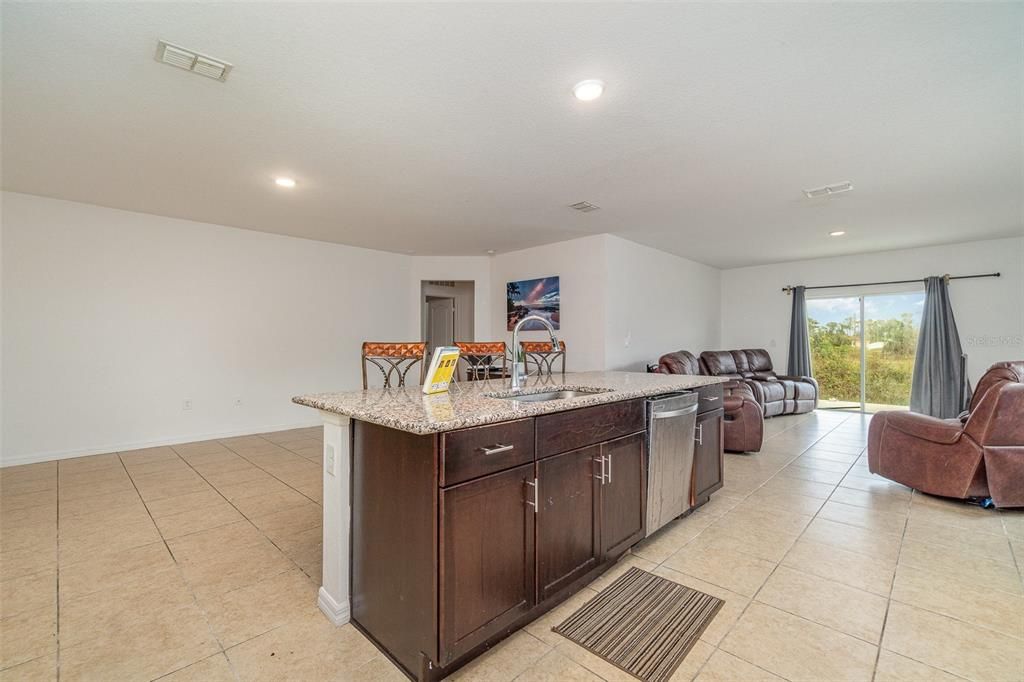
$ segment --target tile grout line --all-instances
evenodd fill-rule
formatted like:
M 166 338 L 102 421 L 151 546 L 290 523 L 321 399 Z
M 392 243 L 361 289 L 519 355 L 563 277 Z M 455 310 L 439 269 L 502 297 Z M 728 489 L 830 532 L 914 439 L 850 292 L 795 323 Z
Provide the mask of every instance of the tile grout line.
M 261 528 L 255 523 L 253 519 L 248 516 L 220 491 L 218 487 L 210 482 L 203 474 L 193 467 L 191 463 L 186 460 L 175 450 L 175 453 L 208 485 L 226 502 L 257 530 L 262 536 L 284 555 L 286 559 L 311 580 L 315 581 L 318 579 L 311 575 L 301 566 Z M 282 481 L 272 474 L 257 465 L 243 455 L 232 450 L 226 445 L 217 441 L 220 444 L 227 449 L 233 454 L 240 457 L 248 462 L 253 466 L 263 471 L 291 489 L 302 494 L 301 492 L 296 490 L 283 481 Z M 302 496 L 316 504 L 322 508 L 320 504 L 304 495 Z M 180 537 L 185 537 L 192 534 L 188 534 Z M 205 531 L 196 531 L 200 533 Z M 322 577 L 319 579 L 322 581 Z
M 744 500 L 748 499 L 751 496 L 759 489 L 765 485 L 769 481 L 773 479 L 778 473 L 780 471 L 804 454 L 808 450 L 830 433 L 836 429 L 841 424 L 845 423 L 846 419 L 843 419 L 841 422 L 827 432 L 822 436 L 813 442 L 799 453 L 791 459 L 786 462 L 782 467 L 771 476 L 767 479 L 759 486 L 755 488 L 746 495 L 743 499 Z M 772 675 L 774 675 L 783 679 L 788 679 L 779 674 L 769 670 L 761 666 L 733 653 L 721 648 L 720 645 L 728 636 L 731 633 L 732 629 L 731 627 L 723 636 L 719 641 L 718 645 L 715 645 L 715 650 L 718 651 L 720 650 L 729 655 L 735 657 L 739 660 L 743 661 L 748 664 L 760 670 L 762 670 Z M 782 565 L 782 561 L 789 552 L 791 550 L 787 550 L 786 554 L 783 555 L 782 559 L 780 559 L 762 584 L 755 593 L 755 594 L 748 598 L 748 602 L 746 606 L 742 609 L 733 626 L 738 623 L 743 616 L 747 611 L 752 603 L 753 603 L 763 587 L 772 576 L 778 568 L 778 567 Z M 711 657 L 709 655 L 708 661 L 705 661 L 700 667 L 698 671 L 697 675 L 698 677 L 700 673 L 707 664 Z M 797 537 L 797 540 L 793 542 L 795 544 L 803 534 L 806 530 L 806 525 L 804 529 Z M 794 427 L 799 424 L 794 424 L 793 426 L 787 427 L 784 431 Z M 811 517 L 812 522 L 816 515 Z M 834 489 L 838 486 L 833 486 L 833 493 Z M 794 616 L 797 614 L 789 614 Z M 682 547 L 685 548 L 686 544 Z M 810 522 L 807 524 L 810 525 Z M 702 533 L 705 531 L 701 531 Z
M 893 575 L 890 581 L 889 586 L 888 594 L 886 598 L 886 606 L 879 635 L 878 646 L 876 652 L 875 662 L 872 674 L 872 682 L 874 682 L 877 676 L 880 658 L 883 648 L 882 644 L 885 636 L 885 631 L 892 602 L 892 595 L 899 567 L 902 552 L 913 504 L 914 495 L 916 491 L 912 491 L 908 503 L 906 517 L 904 521 L 903 530 L 900 537 L 900 541 L 896 559 L 896 565 L 893 570 Z
M 256 529 L 259 534 L 269 542 L 296 568 L 305 575 L 311 579 L 314 579 L 300 566 L 276 543 L 266 534 L 264 530 L 254 523 L 253 519 L 248 516 L 237 507 L 214 485 L 207 480 L 203 474 L 197 470 L 186 460 L 182 457 L 181 459 L 213 490 L 244 519 Z M 198 531 L 180 536 L 178 537 L 186 537 L 218 528 L 221 528 L 235 522 L 231 522 L 210 528 Z M 281 575 L 281 572 L 272 576 L 268 576 L 256 582 L 258 582 Z M 235 590 L 230 590 L 224 593 L 232 592 Z M 234 588 L 238 590 L 242 588 Z M 237 454 L 232 451 L 232 454 Z M 172 538 L 175 540 L 179 538 Z
M 834 426 L 801 450 L 794 456 L 788 460 L 774 473 L 767 479 L 759 485 L 742 497 L 740 504 L 754 494 L 758 490 L 768 483 L 771 480 L 776 477 L 781 470 L 788 466 L 794 461 L 804 454 L 808 450 L 838 428 L 850 418 L 848 416 Z M 748 598 L 748 602 L 746 606 L 742 609 L 734 624 L 738 623 L 743 616 L 747 611 L 752 603 L 755 601 L 757 596 L 760 592 L 763 587 L 776 571 L 778 567 L 782 565 L 782 562 L 788 554 L 792 547 L 785 553 L 780 561 L 775 562 L 775 566 L 755 593 L 755 594 Z M 743 661 L 748 664 L 765 671 L 776 676 L 781 677 L 783 676 L 779 674 L 766 669 L 738 655 L 720 647 L 721 642 L 725 640 L 731 632 L 733 628 L 730 628 L 723 636 L 719 642 L 719 644 L 714 647 L 716 651 L 720 650 Z M 693 542 L 701 535 L 714 525 L 720 517 L 718 517 L 706 528 L 701 530 L 697 535 L 682 546 L 676 553 L 685 549 L 687 545 L 691 544 Z M 811 623 L 825 627 L 834 631 L 839 632 L 839 631 L 833 629 L 811 620 L 798 615 L 799 614 L 791 614 L 787 611 L 783 611 L 783 612 Z M 794 545 L 803 535 L 810 523 L 809 521 L 808 523 L 797 537 L 797 541 L 794 541 Z M 799 425 L 799 423 L 791 425 L 778 433 L 782 433 Z M 701 665 L 698 671 L 697 675 L 699 675 L 701 671 L 707 663 L 705 660 L 705 663 Z M 690 576 L 680 571 L 676 571 L 689 577 L 700 580 L 701 579 L 694 576 Z M 663 567 L 664 565 L 669 559 L 667 559 L 659 564 L 658 563 L 658 567 Z M 833 493 L 839 486 L 838 484 L 828 484 L 833 486 Z M 817 517 L 817 511 L 812 517 L 811 515 L 811 520 Z M 831 492 L 828 499 L 827 497 L 825 501 L 826 503 L 831 497 Z M 773 436 L 770 436 L 768 440 L 773 437 L 779 434 L 773 434 Z M 721 586 L 716 586 L 724 589 L 728 589 Z M 849 467 L 852 468 L 853 464 L 852 462 Z M 730 512 L 726 511 L 722 516 Z M 730 511 L 735 508 L 735 506 L 729 510 Z M 676 555 L 674 552 L 672 556 Z M 665 567 L 671 569 L 672 571 L 671 567 Z M 846 633 L 840 633 L 845 635 Z
M 193 604 L 202 615 L 203 619 L 206 624 L 208 633 L 216 644 L 222 654 L 226 656 L 226 652 L 220 639 L 214 631 L 206 611 L 200 604 L 193 585 L 186 577 L 182 568 L 159 528 L 146 501 L 142 496 L 119 451 L 117 456 L 122 468 L 132 484 L 151 521 L 174 564 L 178 576 L 187 587 L 192 597 Z M 199 661 L 191 661 L 190 665 Z M 176 456 L 181 457 L 174 451 Z
M 312 502 L 316 503 L 322 507 L 322 502 L 318 502 L 307 495 L 276 475 L 272 472 L 259 465 L 244 454 L 233 449 L 228 445 L 218 440 L 217 442 L 234 454 L 249 462 L 253 466 L 259 469 L 273 478 Z M 312 463 L 313 461 L 298 454 L 284 446 L 265 439 L 263 440 L 285 450 L 291 454 L 298 456 Z M 322 469 L 323 465 L 322 460 L 318 467 L 322 479 L 323 473 Z M 263 438 L 261 435 L 256 437 Z
M 60 682 L 61 672 L 61 652 L 60 629 L 60 611 L 61 595 L 60 586 L 61 564 L 60 560 L 61 552 L 60 519 L 60 461 L 58 460 L 56 471 L 56 500 L 55 504 L 56 514 L 56 596 L 56 622 L 55 626 L 56 634 L 56 653 L 55 660 L 56 672 L 56 682 Z

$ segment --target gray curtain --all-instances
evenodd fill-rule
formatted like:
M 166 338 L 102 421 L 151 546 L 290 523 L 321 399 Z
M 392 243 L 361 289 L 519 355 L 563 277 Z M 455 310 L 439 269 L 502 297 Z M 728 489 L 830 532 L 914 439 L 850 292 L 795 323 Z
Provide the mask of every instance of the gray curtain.
M 941 275 L 925 278 L 926 294 L 913 373 L 910 403 L 911 411 L 942 418 L 954 418 L 969 405 L 971 390 L 965 383 L 961 399 L 961 382 L 967 382 L 961 374 L 962 347 L 949 298 L 947 279 Z
M 794 376 L 812 376 L 812 371 L 804 286 L 796 286 L 791 290 L 792 300 L 792 311 L 787 374 Z

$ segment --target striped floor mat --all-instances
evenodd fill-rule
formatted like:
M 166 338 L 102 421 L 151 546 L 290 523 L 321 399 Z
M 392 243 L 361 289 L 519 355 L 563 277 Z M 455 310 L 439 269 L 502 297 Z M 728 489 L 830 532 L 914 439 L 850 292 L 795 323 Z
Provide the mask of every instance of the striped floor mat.
M 724 603 L 719 599 L 631 566 L 628 571 L 553 630 L 638 679 L 650 682 L 661 682 L 669 679 Z

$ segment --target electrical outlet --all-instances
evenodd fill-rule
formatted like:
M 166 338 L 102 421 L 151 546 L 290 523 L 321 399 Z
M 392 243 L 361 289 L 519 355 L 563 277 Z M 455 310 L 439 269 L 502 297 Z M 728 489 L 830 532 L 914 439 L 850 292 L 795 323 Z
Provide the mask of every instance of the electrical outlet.
M 625 337 L 624 340 L 624 346 L 625 348 L 629 348 L 631 344 L 632 336 L 631 332 L 628 332 Z
M 329 444 L 325 444 L 325 453 L 324 458 L 325 466 L 325 470 L 328 475 L 335 476 L 335 451 L 333 445 Z
M 185 410 L 191 410 L 192 408 L 192 400 L 190 399 L 185 399 L 183 402 L 182 409 Z

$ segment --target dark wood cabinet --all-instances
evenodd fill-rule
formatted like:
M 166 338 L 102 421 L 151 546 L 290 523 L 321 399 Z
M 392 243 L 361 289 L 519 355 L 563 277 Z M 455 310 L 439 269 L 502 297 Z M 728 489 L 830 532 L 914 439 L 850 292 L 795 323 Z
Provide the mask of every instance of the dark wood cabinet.
M 646 465 L 644 433 L 639 433 L 600 445 L 601 454 L 604 458 L 604 481 L 600 488 L 600 515 L 601 555 L 608 557 L 617 556 L 644 537 L 645 523 Z
M 441 663 L 447 663 L 498 633 L 528 612 L 535 602 L 534 519 L 534 464 L 532 463 L 442 490 L 440 507 Z
M 724 453 L 723 446 L 723 422 L 724 411 L 720 408 L 699 414 L 696 421 L 693 477 L 691 506 L 698 506 L 708 501 L 711 494 L 721 488 L 723 484 Z
M 598 507 L 600 484 L 599 471 L 602 446 L 595 445 L 544 459 L 537 463 L 540 506 L 537 516 L 537 580 L 538 598 L 543 601 L 595 567 L 600 560 Z
M 353 424 L 352 561 L 352 622 L 415 680 L 436 680 L 446 676 L 485 649 L 573 594 L 608 567 L 644 534 L 646 481 L 644 401 L 631 400 L 445 433 L 420 436 L 356 420 Z

